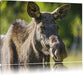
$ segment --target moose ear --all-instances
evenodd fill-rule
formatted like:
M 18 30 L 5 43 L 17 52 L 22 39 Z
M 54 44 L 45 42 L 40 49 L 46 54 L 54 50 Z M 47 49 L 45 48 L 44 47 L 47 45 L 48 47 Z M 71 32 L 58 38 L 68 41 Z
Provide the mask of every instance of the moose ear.
M 38 18 L 40 15 L 40 11 L 39 7 L 36 3 L 32 2 L 28 2 L 27 7 L 27 11 L 29 16 L 34 18 Z
M 50 14 L 53 14 L 55 19 L 63 19 L 67 14 L 70 9 L 70 4 L 67 4 L 63 5 L 59 7 L 54 11 Z

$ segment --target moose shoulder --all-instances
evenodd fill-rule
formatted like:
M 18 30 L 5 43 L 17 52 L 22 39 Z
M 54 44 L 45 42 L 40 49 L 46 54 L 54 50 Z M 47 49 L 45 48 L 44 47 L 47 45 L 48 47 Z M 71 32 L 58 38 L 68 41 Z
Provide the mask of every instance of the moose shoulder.
M 67 55 L 65 48 L 65 46 L 61 38 L 58 34 L 58 28 L 59 28 L 57 24 L 56 25 L 55 20 L 59 19 L 63 19 L 67 14 L 70 8 L 70 5 L 68 4 L 62 5 L 64 6 L 59 7 L 54 11 L 50 13 L 46 12 L 40 12 L 40 8 L 39 7 L 36 3 L 32 2 L 28 2 L 27 9 L 28 14 L 31 18 L 32 16 L 32 20 L 30 24 L 27 24 L 25 21 L 21 20 L 17 20 L 11 24 L 11 25 L 6 35 L 2 49 L 1 58 L 2 58 L 2 68 L 2 69 L 6 68 L 5 69 L 13 67 L 11 68 L 19 68 L 19 66 L 18 65 L 16 66 L 3 66 L 4 64 L 22 64 L 28 68 L 30 68 L 32 65 L 29 63 L 43 63 L 39 65 L 41 66 L 42 68 L 43 66 L 46 61 L 49 62 L 50 62 L 50 56 L 52 57 L 55 62 L 61 61 L 62 62 L 63 60 Z M 30 64 L 25 64 L 28 63 Z M 33 66 L 35 66 L 34 64 Z

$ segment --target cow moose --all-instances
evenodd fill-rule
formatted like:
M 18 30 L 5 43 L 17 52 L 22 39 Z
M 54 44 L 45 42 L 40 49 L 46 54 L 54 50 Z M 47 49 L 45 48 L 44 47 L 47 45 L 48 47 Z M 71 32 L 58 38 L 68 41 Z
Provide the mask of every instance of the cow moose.
M 55 62 L 60 62 L 58 61 L 62 62 L 65 57 L 67 57 L 67 52 L 66 54 L 65 46 L 61 38 L 58 34 L 58 30 L 59 28 L 55 21 L 59 19 L 63 19 L 67 14 L 70 8 L 70 6 L 69 4 L 65 4 L 59 7 L 55 10 L 52 12 L 40 12 L 40 9 L 38 5 L 34 2 L 28 2 L 27 7 L 27 11 L 29 16 L 32 17 L 32 20 L 30 24 L 27 24 L 24 20 L 20 20 L 20 19 L 13 22 L 10 27 L 8 31 L 4 40 L 4 44 L 3 44 L 1 56 L 2 70 L 7 69 L 7 70 L 10 69 L 18 69 L 20 68 L 20 64 L 22 64 L 25 68 L 29 68 L 29 69 L 33 66 L 34 68 L 36 64 L 33 63 L 35 63 L 39 64 L 36 68 L 40 66 L 41 67 L 46 66 L 46 65 L 49 66 L 48 62 L 50 62 L 50 56 L 52 57 Z M 45 62 L 47 62 L 47 64 L 45 65 L 44 66 Z

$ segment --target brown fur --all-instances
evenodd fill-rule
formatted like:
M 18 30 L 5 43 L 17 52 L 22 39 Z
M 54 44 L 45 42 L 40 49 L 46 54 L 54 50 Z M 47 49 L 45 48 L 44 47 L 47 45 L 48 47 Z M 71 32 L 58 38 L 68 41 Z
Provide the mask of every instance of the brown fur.
M 22 67 L 31 69 L 32 67 L 36 69 L 38 67 L 39 67 L 43 68 L 46 61 L 48 66 L 49 66 L 48 62 L 50 62 L 50 54 L 56 63 L 56 61 L 62 61 L 63 61 L 63 60 L 66 56 L 67 54 L 65 50 L 65 46 L 60 36 L 59 37 L 57 30 L 58 32 L 58 26 L 55 22 L 56 19 L 61 19 L 65 17 L 70 7 L 70 5 L 65 5 L 58 8 L 58 9 L 51 13 L 43 12 L 45 13 L 40 13 L 40 9 L 39 9 L 38 5 L 33 2 L 29 2 L 27 6 L 27 11 L 30 17 L 33 17 L 31 23 L 29 25 L 25 22 L 22 20 L 17 20 L 14 22 L 13 22 L 8 31 L 4 40 L 4 44 L 3 44 L 1 56 L 2 62 L 2 69 L 3 69 L 7 70 L 6 69 L 10 70 L 11 67 L 13 69 L 24 68 Z M 37 63 L 38 65 L 35 64 Z M 63 13 L 60 13 L 61 12 Z M 5 65 L 7 66 L 4 66 Z
M 38 51 L 35 46 L 35 32 L 36 26 L 37 25 L 33 24 L 33 22 L 29 25 L 22 27 L 22 25 L 20 25 L 21 20 L 22 21 L 21 19 L 20 22 L 14 22 L 12 26 L 11 24 L 10 30 L 11 29 L 10 33 L 11 31 L 11 35 L 10 36 L 8 32 L 7 38 L 8 36 L 9 38 L 10 39 L 6 39 L 4 40 L 9 42 L 8 44 L 6 41 L 5 45 L 7 43 L 9 48 L 5 51 L 4 51 L 5 49 L 4 48 L 5 44 L 2 49 L 3 50 L 2 52 L 2 64 L 4 65 L 3 61 L 4 63 L 3 58 L 4 57 L 3 54 L 4 56 L 3 52 L 5 52 L 10 50 L 10 57 L 7 58 L 6 62 L 7 61 L 11 62 L 9 63 L 4 62 L 7 64 L 22 64 L 26 63 L 24 64 L 29 63 L 37 63 L 37 62 L 41 63 L 42 61 L 43 56 L 41 52 L 39 55 Z M 16 49 L 14 49 L 13 47 L 13 43 L 15 45 Z M 16 53 L 15 55 L 13 51 L 15 51 L 16 50 L 17 55 L 16 57 Z M 16 62 L 13 61 L 15 60 L 13 59 L 18 58 Z M 29 54 L 31 57 L 31 60 L 29 57 L 28 59 Z M 34 59 L 32 59 L 32 58 L 36 58 Z M 9 61 L 8 58 L 10 59 Z

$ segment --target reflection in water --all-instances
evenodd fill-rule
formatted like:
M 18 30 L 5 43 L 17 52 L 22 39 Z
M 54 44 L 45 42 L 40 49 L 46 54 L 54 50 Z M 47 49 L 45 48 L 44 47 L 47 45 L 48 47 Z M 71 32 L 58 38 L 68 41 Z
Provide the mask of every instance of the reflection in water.
M 43 65 L 41 64 L 30 64 L 28 65 L 23 65 L 19 66 L 18 70 L 19 68 L 19 70 L 23 70 L 26 71 L 24 70 L 30 71 L 34 71 L 32 72 L 37 71 L 43 71 L 44 69 Z
M 2 69 L 2 72 L 7 71 L 19 72 L 22 71 L 31 71 L 29 72 L 33 71 L 31 72 L 40 71 L 45 71 L 50 70 L 50 64 L 46 64 L 48 65 L 44 64 L 44 66 L 42 63 L 32 64 L 34 63 L 30 64 L 21 64 L 17 65 L 19 64 L 9 65 L 5 65 L 1 66 L 4 67 L 0 69 Z
M 43 66 L 43 64 L 31 64 L 29 65 L 29 64 L 26 64 L 26 65 L 13 65 L 13 68 L 11 68 L 11 71 L 14 71 L 14 72 L 20 72 L 20 71 L 33 71 L 34 72 L 34 71 L 51 71 L 53 69 L 53 70 L 66 70 L 68 68 L 64 66 L 63 63 L 56 63 L 53 65 L 53 67 L 50 67 L 50 63 L 48 64 L 47 65 L 46 64 Z M 5 65 L 4 67 L 8 66 L 8 65 Z M 6 71 L 9 70 L 6 68 Z M 18 66 L 17 68 L 16 66 Z M 10 65 L 9 65 L 10 66 Z
M 53 66 L 53 70 L 64 70 L 68 69 L 66 66 L 65 67 L 63 63 L 55 63 Z
M 9 71 L 18 72 L 26 72 L 24 71 L 29 72 L 35 72 L 39 71 L 38 72 L 43 71 L 47 72 L 45 71 L 53 71 L 51 70 L 56 71 L 62 71 L 66 70 L 64 71 L 69 70 L 76 69 L 74 70 L 79 69 L 83 68 L 82 67 L 82 63 L 80 62 L 76 63 L 78 62 L 72 63 L 55 63 L 53 62 L 52 64 L 50 63 L 46 65 L 45 63 L 43 67 L 43 64 L 42 63 L 40 64 L 36 63 L 38 64 L 28 64 L 20 65 L 22 64 L 17 65 L 19 64 L 15 65 L 12 65 L 13 67 L 14 66 L 15 67 L 10 69 L 10 67 L 11 65 L 7 65 L 3 65 L 3 66 L 5 69 L 5 71 Z M 29 65 L 30 65 L 30 66 L 29 67 Z M 2 66 L 1 67 L 2 69 Z M 17 66 L 18 66 L 18 67 L 17 68 Z M 2 71 L 3 73 L 3 70 Z

